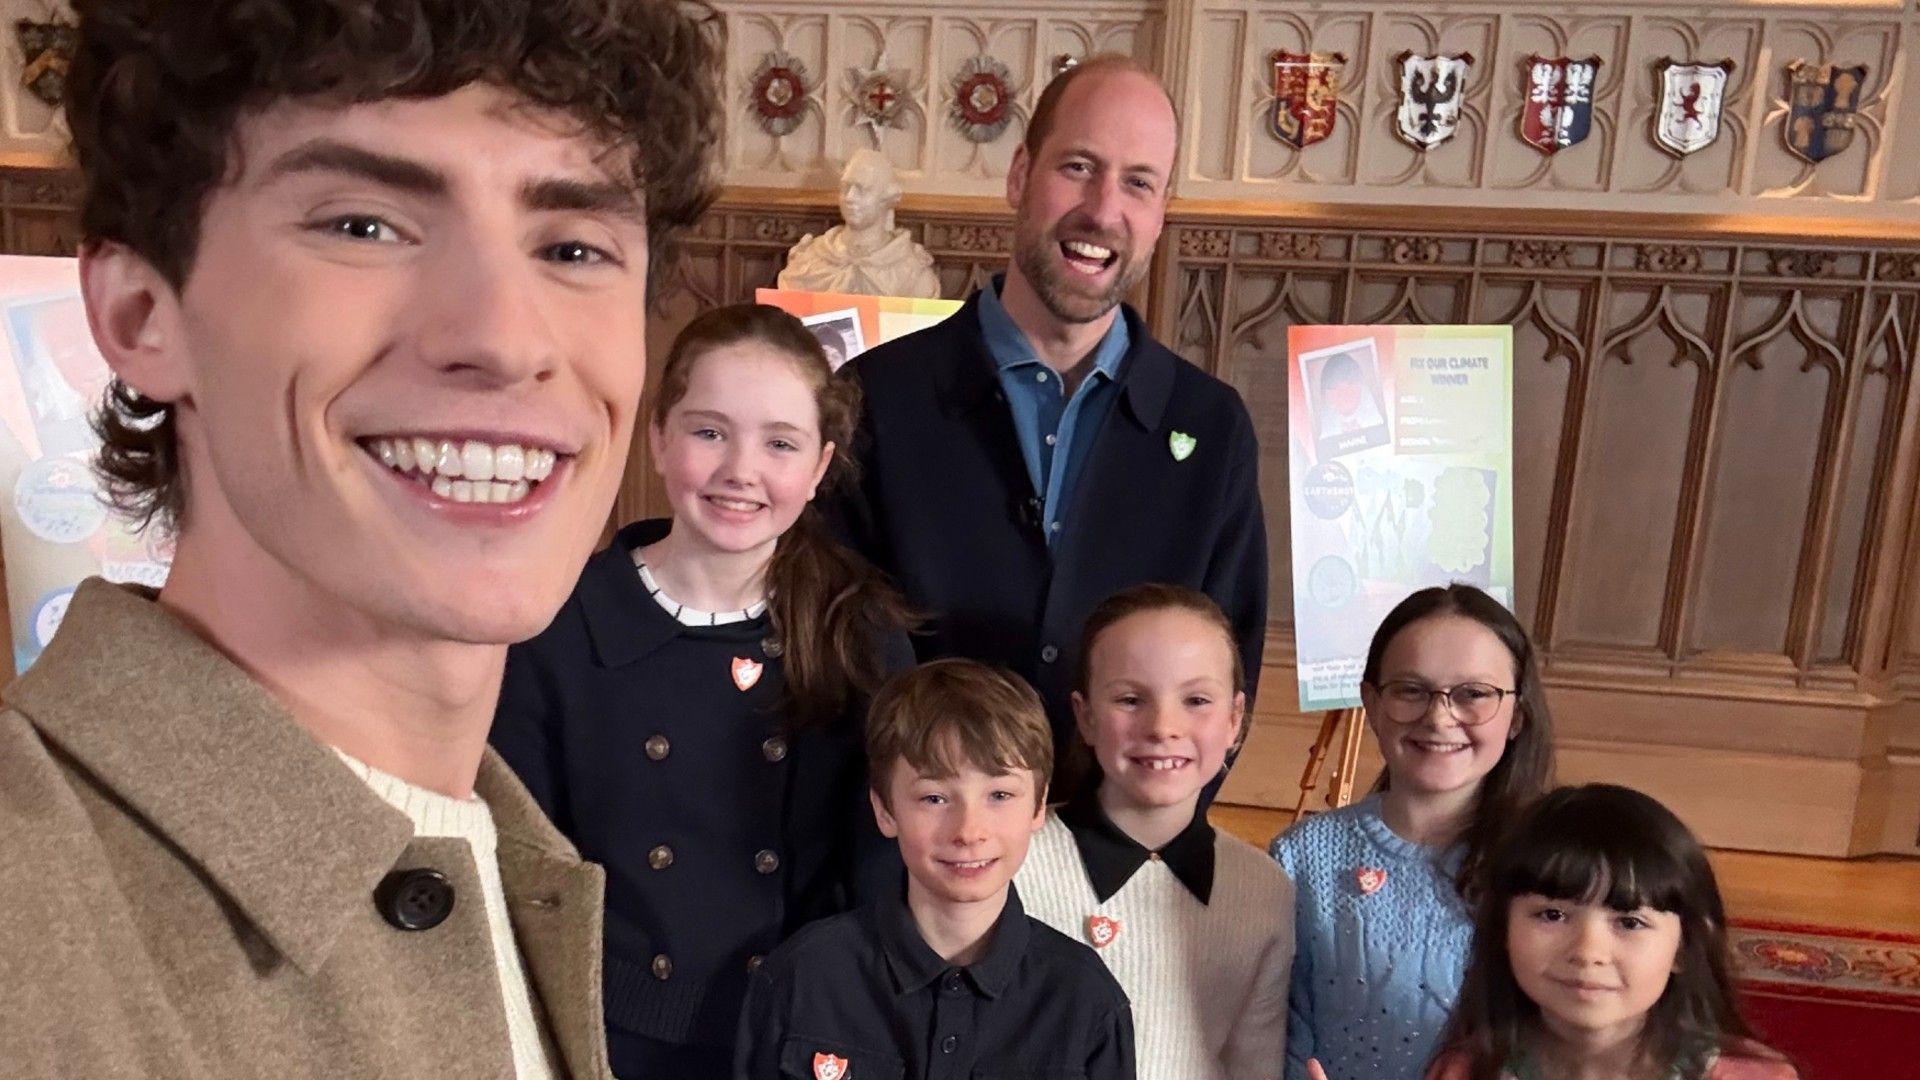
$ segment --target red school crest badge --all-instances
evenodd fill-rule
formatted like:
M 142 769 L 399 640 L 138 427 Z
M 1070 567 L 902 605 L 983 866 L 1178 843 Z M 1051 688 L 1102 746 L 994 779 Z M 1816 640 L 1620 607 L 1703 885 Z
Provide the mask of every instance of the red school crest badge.
M 812 1069 L 814 1080 L 846 1080 L 850 1076 L 849 1063 L 846 1059 L 824 1052 L 816 1052 L 813 1057 Z
M 1356 884 L 1363 895 L 1371 895 L 1379 891 L 1385 884 L 1387 877 L 1386 871 L 1378 868 L 1361 868 L 1355 871 Z
M 1105 948 L 1116 939 L 1121 927 L 1120 921 L 1101 915 L 1092 915 L 1087 918 L 1086 929 L 1088 940 L 1097 949 Z
M 749 690 L 757 683 L 764 669 L 764 665 L 749 658 L 736 657 L 731 660 L 731 674 L 736 687 L 742 692 Z

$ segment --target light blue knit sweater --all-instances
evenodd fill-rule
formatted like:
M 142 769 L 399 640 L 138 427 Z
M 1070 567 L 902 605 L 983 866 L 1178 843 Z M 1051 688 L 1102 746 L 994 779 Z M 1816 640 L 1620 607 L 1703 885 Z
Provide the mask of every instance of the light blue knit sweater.
M 1296 885 L 1296 955 L 1291 981 L 1285 1080 L 1306 1080 L 1306 1059 L 1317 1056 L 1331 1080 L 1421 1080 L 1459 992 L 1472 937 L 1469 914 L 1455 891 L 1453 876 L 1462 855 L 1458 847 L 1440 850 L 1401 839 L 1381 819 L 1378 794 L 1351 806 L 1310 817 L 1273 840 L 1269 851 Z

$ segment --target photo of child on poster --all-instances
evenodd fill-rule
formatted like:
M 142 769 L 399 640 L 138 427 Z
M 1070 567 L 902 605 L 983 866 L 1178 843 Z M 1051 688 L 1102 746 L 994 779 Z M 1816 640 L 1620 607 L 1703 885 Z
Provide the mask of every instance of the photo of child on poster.
M 849 309 L 802 317 L 802 322 L 820 343 L 826 354 L 830 367 L 835 371 L 866 349 L 857 311 Z
M 1387 444 L 1390 437 L 1374 340 L 1368 337 L 1301 355 L 1309 413 L 1320 459 L 1332 458 Z

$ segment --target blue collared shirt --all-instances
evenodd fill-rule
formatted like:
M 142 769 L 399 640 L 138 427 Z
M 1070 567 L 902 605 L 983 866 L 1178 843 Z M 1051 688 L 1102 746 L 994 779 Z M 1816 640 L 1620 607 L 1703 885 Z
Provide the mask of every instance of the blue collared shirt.
M 1043 503 L 1043 529 L 1050 548 L 1064 527 L 1063 513 L 1071 506 L 1071 496 L 1095 438 L 1118 396 L 1117 380 L 1130 343 L 1125 317 L 1116 311 L 1112 324 L 1092 353 L 1093 369 L 1068 398 L 1059 374 L 1044 364 L 998 298 L 1003 276 L 996 276 L 989 287 L 980 291 L 979 315 L 983 337 L 1005 394 L 1033 490 Z

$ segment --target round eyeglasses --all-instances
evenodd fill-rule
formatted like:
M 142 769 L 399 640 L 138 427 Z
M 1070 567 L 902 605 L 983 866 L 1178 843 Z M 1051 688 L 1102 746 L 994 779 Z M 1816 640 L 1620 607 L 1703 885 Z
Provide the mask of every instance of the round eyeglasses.
M 1396 723 L 1409 724 L 1421 721 L 1427 714 L 1435 698 L 1443 700 L 1456 722 L 1464 726 L 1475 726 L 1489 722 L 1497 715 L 1504 699 L 1515 691 L 1480 682 L 1467 682 L 1448 687 L 1430 687 L 1414 680 L 1392 680 L 1380 685 L 1377 692 L 1386 717 Z

